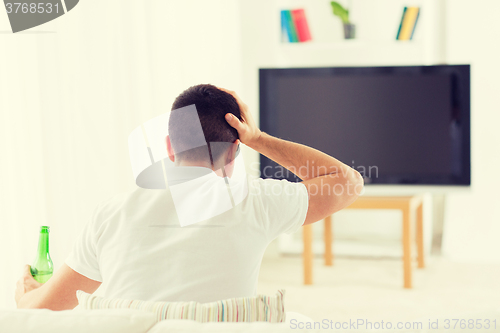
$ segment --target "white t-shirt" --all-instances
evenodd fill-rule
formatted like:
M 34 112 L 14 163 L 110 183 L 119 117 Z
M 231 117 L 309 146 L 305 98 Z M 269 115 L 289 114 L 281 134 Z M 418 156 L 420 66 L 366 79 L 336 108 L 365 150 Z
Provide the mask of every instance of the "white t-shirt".
M 132 192 L 118 195 L 100 204 L 78 238 L 66 264 L 77 272 L 93 280 L 103 282 L 99 293 L 104 297 L 153 301 L 186 301 L 209 302 L 236 297 L 248 297 L 256 294 L 258 276 L 262 258 L 267 245 L 282 233 L 292 233 L 298 230 L 305 220 L 308 207 L 308 194 L 305 185 L 286 181 L 256 179 L 248 182 L 248 195 L 234 207 L 218 215 L 192 225 L 181 227 L 170 190 L 154 190 L 138 188 Z

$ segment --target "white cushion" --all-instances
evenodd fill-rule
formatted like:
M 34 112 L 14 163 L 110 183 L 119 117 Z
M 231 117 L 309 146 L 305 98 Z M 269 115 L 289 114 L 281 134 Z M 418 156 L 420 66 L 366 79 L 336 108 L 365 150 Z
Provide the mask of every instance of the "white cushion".
M 171 320 L 163 321 L 154 326 L 148 333 L 233 333 L 253 333 L 251 332 L 260 333 L 274 333 L 297 332 L 303 333 L 320 332 L 316 330 L 298 329 L 290 329 L 290 320 L 295 320 L 301 322 L 312 322 L 312 319 L 299 313 L 293 312 L 286 312 L 286 322 L 280 323 L 253 322 L 251 323 L 212 323 L 201 323 L 191 320 Z
M 155 325 L 148 333 L 244 333 L 268 333 L 313 332 L 311 331 L 297 329 L 293 330 L 285 323 L 276 323 L 258 322 L 246 323 L 224 322 L 218 322 L 200 323 L 193 320 L 182 320 L 175 319 L 162 321 Z
M 313 322 L 315 321 L 311 318 L 300 313 L 288 311 L 286 313 L 286 322 L 289 326 L 292 320 L 296 321 L 294 322 L 302 322 L 306 323 L 307 322 Z
M 45 309 L 29 310 L 20 309 L 18 310 L 0 310 L 0 332 L 17 333 L 26 333 L 30 332 L 43 333 L 141 333 L 145 333 L 155 324 L 156 320 L 154 314 L 139 310 L 76 310 L 54 311 Z

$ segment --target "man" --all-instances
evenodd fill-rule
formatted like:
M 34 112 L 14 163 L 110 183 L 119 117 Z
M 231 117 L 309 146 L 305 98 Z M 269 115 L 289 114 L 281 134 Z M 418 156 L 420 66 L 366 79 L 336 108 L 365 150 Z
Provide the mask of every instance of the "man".
M 119 195 L 101 204 L 96 210 L 91 221 L 85 226 L 70 256 L 49 281 L 41 285 L 30 276 L 28 264 L 17 286 L 16 301 L 19 308 L 46 308 L 55 310 L 72 309 L 77 305 L 76 290 L 92 293 L 103 283 L 104 297 L 156 301 L 190 301 L 209 302 L 228 298 L 253 296 L 256 292 L 257 282 L 262 257 L 268 244 L 281 234 L 294 232 L 302 226 L 316 222 L 342 209 L 355 201 L 364 183 L 359 173 L 334 158 L 312 148 L 299 144 L 278 139 L 260 131 L 246 106 L 234 92 L 208 85 L 199 85 L 190 88 L 181 94 L 173 104 L 173 110 L 195 104 L 208 147 L 186 149 L 182 146 L 190 137 L 182 118 L 169 120 L 169 136 L 166 141 L 169 157 L 189 179 L 211 175 L 231 177 L 234 161 L 240 142 L 262 154 L 299 176 L 303 181 L 297 184 L 286 181 L 256 179 L 250 182 L 247 196 L 233 208 L 188 227 L 180 228 L 170 190 L 148 190 L 139 188 L 130 193 Z M 221 149 L 209 149 L 211 142 L 225 142 Z

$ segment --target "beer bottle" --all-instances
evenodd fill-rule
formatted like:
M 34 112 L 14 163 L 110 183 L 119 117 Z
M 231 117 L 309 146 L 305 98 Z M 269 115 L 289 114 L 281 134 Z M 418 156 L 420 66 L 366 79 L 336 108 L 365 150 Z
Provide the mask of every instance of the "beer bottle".
M 41 226 L 40 231 L 39 239 L 38 248 L 37 254 L 34 262 L 31 266 L 31 273 L 35 280 L 41 283 L 46 283 L 53 274 L 53 264 L 49 252 L 49 226 Z

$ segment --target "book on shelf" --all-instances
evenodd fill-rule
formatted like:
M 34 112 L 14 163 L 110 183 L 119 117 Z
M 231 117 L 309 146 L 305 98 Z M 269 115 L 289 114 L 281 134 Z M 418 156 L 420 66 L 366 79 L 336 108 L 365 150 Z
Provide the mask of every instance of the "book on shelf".
M 295 9 L 293 10 L 281 10 L 281 41 L 284 42 L 296 43 L 299 42 L 305 42 L 311 40 L 311 35 L 305 13 L 304 9 Z
M 420 7 L 404 7 L 402 18 L 399 26 L 397 35 L 396 40 L 412 40 L 416 27 L 420 13 Z
M 296 10 L 292 10 L 292 15 L 296 29 L 298 37 L 299 42 L 304 42 L 308 41 L 312 39 L 311 36 L 307 20 L 306 18 L 304 9 L 294 9 Z
M 286 12 L 287 11 L 283 10 L 281 12 L 281 42 L 287 43 L 285 42 L 290 42 L 291 39 L 289 35 L 288 24 Z
M 298 42 L 298 38 L 295 26 L 293 20 L 292 15 L 290 10 L 283 10 L 281 11 L 282 15 L 282 28 L 283 26 L 286 33 L 286 34 L 288 42 L 293 43 L 294 43 Z

